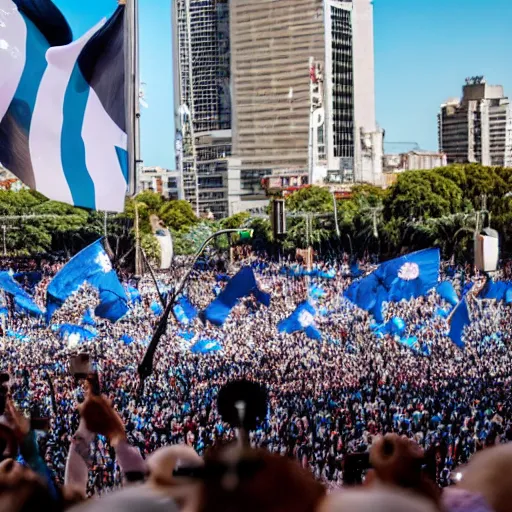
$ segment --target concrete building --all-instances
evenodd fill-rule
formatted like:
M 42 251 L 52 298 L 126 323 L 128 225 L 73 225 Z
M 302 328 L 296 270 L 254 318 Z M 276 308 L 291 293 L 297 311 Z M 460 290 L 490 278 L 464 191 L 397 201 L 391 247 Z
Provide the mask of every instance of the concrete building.
M 409 170 L 429 170 L 446 166 L 447 164 L 447 158 L 446 154 L 442 153 L 428 151 L 414 150 L 406 153 L 394 154 L 388 154 L 384 155 L 384 161 L 383 168 L 384 172 L 401 172 Z
M 442 105 L 438 118 L 439 146 L 441 151 L 446 153 L 448 163 L 479 163 L 490 166 L 508 166 L 512 164 L 512 108 L 509 100 L 504 94 L 503 86 L 488 85 L 482 76 L 467 79 L 463 91 L 462 99 L 451 99 Z
M 158 193 L 167 199 L 175 200 L 178 199 L 183 199 L 183 192 L 181 186 L 180 174 L 176 171 L 172 171 L 159 167 L 143 167 L 139 177 L 139 185 L 138 190 L 143 191 L 150 190 Z
M 309 184 L 367 182 L 380 185 L 382 180 L 383 133 L 376 124 L 375 113 L 373 23 L 373 7 L 370 0 L 263 0 L 256 2 L 249 0 L 230 0 L 230 26 L 233 132 L 233 157 L 229 162 L 229 204 L 231 213 L 261 207 L 267 201 L 261 180 L 273 174 L 307 174 Z
M 176 164 L 182 180 L 184 198 L 192 203 L 199 216 L 212 212 L 214 217 L 221 218 L 228 215 L 227 180 L 227 159 L 231 153 L 231 104 L 230 79 L 229 0 L 175 0 L 173 5 L 174 65 L 176 136 Z

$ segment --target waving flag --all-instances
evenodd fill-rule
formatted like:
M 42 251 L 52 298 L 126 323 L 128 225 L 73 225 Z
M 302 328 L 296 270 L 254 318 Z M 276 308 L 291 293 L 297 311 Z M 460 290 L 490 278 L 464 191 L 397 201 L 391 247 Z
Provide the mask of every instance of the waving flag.
M 87 309 L 82 318 L 82 324 L 92 326 L 96 326 L 96 322 L 93 317 L 90 309 Z
M 313 299 L 317 299 L 322 297 L 326 295 L 326 293 L 322 286 L 313 284 L 309 289 L 309 296 Z
M 316 314 L 316 311 L 313 305 L 306 301 L 298 305 L 295 311 L 286 319 L 279 322 L 278 327 L 279 332 L 288 334 L 296 332 L 303 331 L 310 339 L 321 340 L 322 336 L 320 332 L 316 327 L 314 318 Z
M 194 337 L 195 336 L 194 332 L 190 331 L 179 331 L 178 334 L 180 337 L 187 341 L 191 341 Z
M 204 354 L 218 351 L 222 350 L 222 346 L 217 340 L 213 339 L 201 339 L 195 343 L 189 350 L 193 353 L 199 353 Z
M 350 264 L 350 271 L 351 275 L 353 278 L 357 278 L 361 276 L 363 273 L 360 268 L 359 266 L 359 262 L 357 261 L 355 261 Z
M 450 311 L 444 309 L 439 307 L 437 307 L 435 311 L 435 316 L 443 318 L 445 318 L 445 319 L 449 317 Z
M 398 343 L 408 348 L 418 355 L 429 356 L 431 355 L 430 347 L 426 344 L 421 344 L 416 336 L 412 336 L 407 338 L 398 338 Z
M 464 300 L 463 298 L 454 310 L 451 317 L 449 321 L 450 327 L 449 335 L 450 339 L 454 342 L 456 346 L 462 349 L 465 349 L 465 344 L 462 340 L 464 332 L 465 327 L 471 324 L 469 309 L 465 298 Z
M 32 294 L 34 293 L 36 287 L 42 279 L 42 273 L 37 271 L 31 272 L 19 272 L 14 274 L 13 278 L 25 288 Z
M 379 324 L 374 324 L 371 326 L 375 332 L 377 334 L 382 336 L 386 334 L 390 334 L 394 336 L 398 336 L 400 337 L 405 333 L 406 329 L 406 323 L 402 318 L 394 317 L 385 324 L 377 325 Z
M 10 329 L 6 329 L 6 334 L 8 337 L 12 337 L 22 342 L 27 342 L 31 341 L 31 338 L 27 335 L 22 332 L 14 331 Z
M 182 325 L 187 325 L 191 322 L 196 318 L 198 314 L 197 310 L 189 301 L 185 296 L 180 296 L 178 299 L 176 304 L 173 309 L 177 319 Z
M 216 325 L 223 325 L 231 311 L 238 303 L 241 298 L 253 295 L 261 303 L 268 307 L 270 304 L 270 294 L 261 291 L 258 287 L 252 268 L 249 266 L 245 266 L 230 280 L 222 291 L 218 296 L 203 312 L 205 319 Z
M 110 260 L 103 246 L 102 240 L 98 240 L 73 257 L 54 277 L 47 289 L 47 321 L 49 322 L 55 311 L 61 307 L 68 298 L 80 288 L 85 282 L 98 289 L 101 301 L 95 310 L 95 315 L 116 322 L 128 312 L 128 300 L 125 291 L 112 267 Z
M 93 339 L 97 336 L 97 332 L 91 331 L 81 326 L 70 324 L 64 324 L 59 327 L 59 335 L 64 338 L 66 336 L 76 335 L 80 339 L 86 341 Z
M 0 272 L 0 289 L 11 295 L 13 297 L 16 307 L 22 312 L 24 312 L 34 316 L 41 316 L 43 313 L 27 292 L 14 280 L 12 275 L 8 272 Z
M 151 311 L 157 316 L 158 316 L 162 315 L 163 311 L 162 305 L 159 303 L 161 302 L 153 301 L 150 306 Z
M 119 6 L 109 21 L 103 20 L 79 39 L 73 41 L 71 30 L 62 14 L 50 0 L 0 0 L 0 161 L 26 184 L 50 198 L 77 206 L 108 211 L 123 211 L 128 179 L 128 163 L 124 87 L 124 6 Z
M 135 303 L 140 303 L 142 302 L 142 298 L 140 293 L 138 289 L 130 285 L 126 286 L 128 296 L 130 300 L 130 302 Z
M 362 309 L 373 313 L 377 321 L 382 322 L 382 306 L 384 302 L 407 300 L 425 295 L 432 289 L 436 287 L 439 278 L 440 260 L 440 253 L 438 249 L 429 249 L 407 255 L 384 263 L 370 275 L 353 283 L 345 292 L 345 297 Z
M 506 281 L 496 281 L 489 279 L 485 284 L 482 290 L 479 295 L 479 299 L 486 299 L 500 301 L 506 301 L 510 303 L 507 299 L 507 294 L 508 290 L 512 290 L 512 282 Z
M 451 305 L 454 306 L 458 304 L 459 300 L 457 293 L 454 288 L 453 284 L 449 281 L 442 281 L 437 287 L 437 292 L 440 296 L 440 297 Z
M 123 334 L 121 337 L 121 341 L 127 346 L 132 344 L 134 341 L 133 337 L 130 336 L 126 334 Z

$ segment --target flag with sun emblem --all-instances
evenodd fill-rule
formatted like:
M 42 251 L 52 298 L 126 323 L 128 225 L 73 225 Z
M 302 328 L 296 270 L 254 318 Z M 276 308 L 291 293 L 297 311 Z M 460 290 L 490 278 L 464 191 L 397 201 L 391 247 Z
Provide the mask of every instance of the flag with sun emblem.
M 382 314 L 382 303 L 387 302 L 398 302 L 402 300 L 408 300 L 426 295 L 430 290 L 436 287 L 439 279 L 440 259 L 440 249 L 429 249 L 410 254 L 384 263 L 374 272 L 368 276 L 353 283 L 345 292 L 345 297 L 361 308 L 372 313 L 379 321 L 383 321 Z
M 98 289 L 100 302 L 95 311 L 96 316 L 115 322 L 125 315 L 128 310 L 128 299 L 125 291 L 119 280 L 108 255 L 103 245 L 103 239 L 100 239 L 84 249 L 70 260 L 54 277 L 47 289 L 47 321 L 49 322 L 55 311 L 59 309 L 69 297 L 79 289 L 83 284 L 87 283 Z
M 302 331 L 310 338 L 316 340 L 321 340 L 322 336 L 320 331 L 316 328 L 315 321 L 316 310 L 313 305 L 306 301 L 298 305 L 294 312 L 287 318 L 278 323 L 278 332 L 291 334 L 295 332 Z
M 375 272 L 377 278 L 388 292 L 388 300 L 398 302 L 402 300 L 408 300 L 426 295 L 431 290 L 437 286 L 439 278 L 440 262 L 440 253 L 439 249 L 429 249 L 410 254 L 384 263 Z

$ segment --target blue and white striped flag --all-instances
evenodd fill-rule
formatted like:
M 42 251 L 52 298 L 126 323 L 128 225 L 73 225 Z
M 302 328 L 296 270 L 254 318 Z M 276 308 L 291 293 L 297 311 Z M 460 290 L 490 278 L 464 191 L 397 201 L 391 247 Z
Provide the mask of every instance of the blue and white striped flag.
M 109 211 L 123 211 L 128 181 L 128 164 L 124 85 L 124 7 L 120 6 L 109 20 L 102 21 L 79 39 L 73 41 L 71 30 L 64 17 L 50 0 L 0 0 L 0 162 L 27 185 L 52 199 L 81 207 Z

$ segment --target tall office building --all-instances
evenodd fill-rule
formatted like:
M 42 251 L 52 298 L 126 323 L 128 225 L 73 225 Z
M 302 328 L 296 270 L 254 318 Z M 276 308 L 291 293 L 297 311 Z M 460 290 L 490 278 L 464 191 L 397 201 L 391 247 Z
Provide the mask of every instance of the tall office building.
M 229 38 L 229 0 L 173 0 L 174 67 L 176 134 L 176 161 L 185 200 L 189 200 L 200 215 L 211 212 L 217 219 L 228 215 L 227 180 L 227 159 L 231 153 L 230 51 Z
M 448 163 L 478 163 L 491 166 L 512 166 L 512 107 L 508 98 L 504 96 L 503 87 L 490 85 L 485 82 L 484 77 L 480 76 L 467 79 L 463 91 L 462 99 L 451 99 L 442 105 L 438 116 L 439 146 L 441 151 L 446 153 Z
M 261 186 L 262 179 L 269 176 L 285 175 L 312 183 L 337 182 L 366 182 L 382 184 L 383 133 L 375 123 L 375 106 L 373 37 L 373 5 L 369 0 L 230 0 L 230 11 L 233 141 L 233 154 L 229 164 L 229 204 L 231 213 L 265 205 L 265 194 Z

